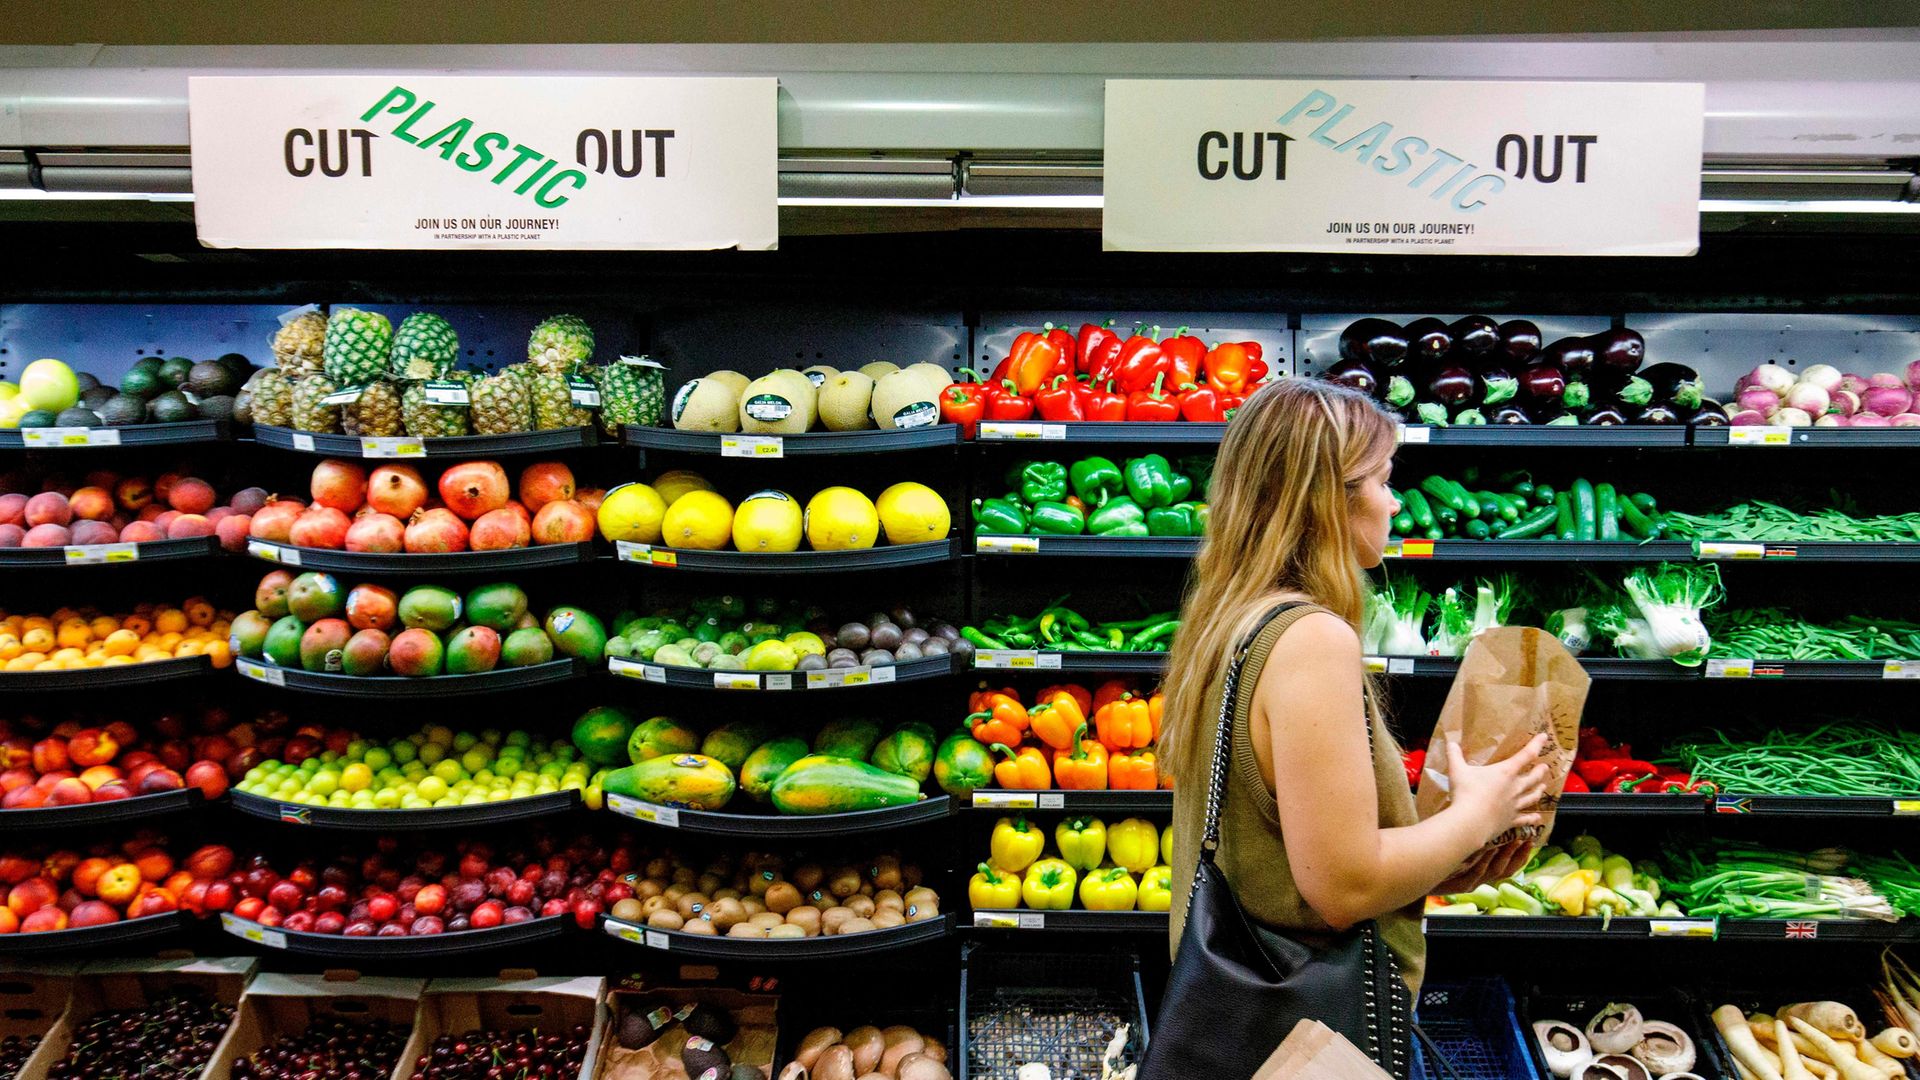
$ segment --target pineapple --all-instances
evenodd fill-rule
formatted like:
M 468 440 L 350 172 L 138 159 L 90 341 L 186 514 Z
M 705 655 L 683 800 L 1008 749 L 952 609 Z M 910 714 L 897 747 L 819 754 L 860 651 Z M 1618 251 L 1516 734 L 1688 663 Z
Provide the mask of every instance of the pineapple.
M 591 360 L 595 336 L 585 320 L 577 316 L 564 314 L 550 317 L 538 324 L 531 334 L 528 345 L 528 358 L 542 373 L 564 375 Z
M 338 390 L 339 386 L 323 372 L 316 372 L 301 377 L 293 382 L 290 418 L 294 430 L 321 433 L 336 433 L 340 431 L 340 407 L 322 404 L 322 399 Z
M 282 427 L 292 426 L 294 384 L 279 369 L 267 368 L 260 371 L 251 379 L 252 411 L 254 424 Z
M 600 422 L 607 435 L 617 434 L 620 426 L 657 426 L 661 423 L 664 401 L 664 368 L 657 363 L 641 358 L 622 357 L 619 361 L 601 370 L 599 381 L 602 396 Z
M 532 376 L 530 387 L 533 408 L 534 426 L 537 431 L 571 427 L 589 426 L 593 423 L 592 410 L 574 407 L 567 375 L 542 371 Z M 590 369 L 584 369 L 576 374 L 588 376 Z
M 471 385 L 471 421 L 476 434 L 510 434 L 533 430 L 533 418 L 528 382 L 516 371 L 511 369 L 481 379 Z
M 469 407 L 435 405 L 427 401 L 423 382 L 408 382 L 400 400 L 404 429 L 408 435 L 436 438 L 469 435 Z M 469 381 L 469 373 L 461 371 L 447 372 L 447 379 L 465 383 Z
M 430 313 L 420 312 L 409 315 L 394 332 L 389 357 L 391 373 L 394 378 L 402 380 L 440 379 L 451 368 L 458 354 L 459 342 L 456 332 L 443 317 Z
M 367 385 L 359 398 L 342 410 L 342 427 L 346 434 L 365 436 L 396 436 L 402 433 L 402 394 L 394 382 L 384 379 L 379 379 Z
M 387 371 L 389 350 L 394 336 L 389 320 L 383 315 L 352 308 L 338 308 L 328 318 L 323 349 L 324 372 L 341 387 L 369 384 Z
M 272 337 L 271 347 L 278 366 L 288 375 L 299 375 L 320 370 L 322 364 L 323 344 L 328 317 L 318 311 L 308 311 L 282 326 Z

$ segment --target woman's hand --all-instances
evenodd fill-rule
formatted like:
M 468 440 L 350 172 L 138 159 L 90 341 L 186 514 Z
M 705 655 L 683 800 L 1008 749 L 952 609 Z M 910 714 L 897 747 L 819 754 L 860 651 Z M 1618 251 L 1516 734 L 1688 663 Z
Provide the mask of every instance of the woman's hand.
M 1457 742 L 1447 742 L 1447 770 L 1452 790 L 1451 804 L 1447 812 L 1458 812 L 1472 822 L 1483 846 L 1513 828 L 1538 825 L 1544 820 L 1537 807 L 1544 796 L 1548 770 L 1542 755 L 1548 744 L 1548 736 L 1542 732 L 1511 757 L 1483 766 L 1468 764 Z
M 1486 848 L 1472 856 L 1460 870 L 1431 890 L 1437 894 L 1450 894 L 1467 892 L 1484 883 L 1496 882 L 1508 878 L 1525 866 L 1533 851 L 1531 841 L 1517 840 L 1506 845 Z

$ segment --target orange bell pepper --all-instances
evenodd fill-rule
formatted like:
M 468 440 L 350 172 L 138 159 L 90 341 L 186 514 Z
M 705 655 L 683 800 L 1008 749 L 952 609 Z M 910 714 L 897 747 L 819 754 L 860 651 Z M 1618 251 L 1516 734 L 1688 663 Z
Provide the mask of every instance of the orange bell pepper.
M 1134 686 L 1129 680 L 1113 679 L 1103 684 L 1094 692 L 1091 705 L 1088 711 L 1095 712 L 1108 703 L 1134 691 Z
M 1052 787 L 1052 778 L 1046 758 L 1037 747 L 1025 747 L 1016 751 L 1001 742 L 990 746 L 994 752 L 1005 755 L 1007 759 L 994 765 L 995 780 L 1001 788 L 1016 790 L 1031 790 L 1046 789 Z
M 989 709 L 993 695 L 999 694 L 1018 700 L 1019 695 L 1016 690 L 1010 687 L 1004 687 L 997 690 L 982 684 L 980 688 L 974 691 L 969 697 L 969 712 L 978 712 Z
M 1087 729 L 1087 718 L 1072 695 L 1064 691 L 1057 691 L 1053 696 L 1030 710 L 1031 730 L 1040 741 L 1057 750 L 1071 749 L 1079 733 Z
M 1059 346 L 1044 334 L 1029 333 L 1021 333 L 1010 348 L 1008 359 L 1008 380 L 1014 383 L 1016 394 L 1029 397 L 1054 376 L 1056 366 L 1061 357 Z
M 1108 788 L 1109 765 L 1107 748 L 1097 741 L 1079 738 L 1071 752 L 1065 749 L 1055 750 L 1053 766 L 1057 785 L 1064 790 L 1104 790 Z M 1075 735 L 1084 736 L 1087 728 L 1083 723 Z
M 1050 702 L 1055 694 L 1064 692 L 1072 696 L 1079 706 L 1082 713 L 1090 715 L 1094 710 L 1092 694 L 1083 686 L 1076 684 L 1056 684 L 1042 688 L 1035 696 L 1035 701 Z
M 1095 716 L 1095 724 L 1099 742 L 1115 751 L 1142 749 L 1153 744 L 1158 734 L 1158 724 L 1153 720 L 1149 703 L 1129 694 L 1100 707 Z
M 1018 747 L 1030 725 L 1029 712 L 1014 695 L 1002 692 L 992 692 L 982 706 L 966 718 L 973 738 L 980 743 L 991 745 L 997 743 Z
M 1164 710 L 1164 690 L 1156 689 L 1148 698 L 1149 715 L 1152 722 L 1156 740 L 1162 726 Z
M 1155 755 L 1150 751 L 1141 751 L 1136 753 L 1114 753 L 1109 757 L 1108 766 L 1109 786 L 1114 790 L 1155 790 L 1158 785 L 1158 773 Z

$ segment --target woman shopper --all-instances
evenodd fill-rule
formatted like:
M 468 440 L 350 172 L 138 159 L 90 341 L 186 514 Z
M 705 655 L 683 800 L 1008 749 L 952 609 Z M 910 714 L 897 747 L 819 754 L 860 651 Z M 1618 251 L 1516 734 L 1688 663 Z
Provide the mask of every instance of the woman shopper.
M 1538 824 L 1545 780 L 1544 735 L 1507 761 L 1474 767 L 1449 745 L 1450 806 L 1418 821 L 1397 745 L 1383 722 L 1374 678 L 1365 670 L 1359 635 L 1367 590 L 1362 570 L 1378 566 L 1397 504 L 1388 487 L 1396 424 L 1363 394 L 1317 380 L 1289 378 L 1250 397 L 1226 430 L 1212 482 L 1209 525 L 1189 586 L 1169 662 L 1160 761 L 1174 778 L 1172 939 L 1176 962 L 1141 1077 L 1247 1077 L 1301 1019 L 1321 1019 L 1398 1077 L 1407 1074 L 1410 1002 L 1425 969 L 1420 907 L 1429 893 L 1463 891 L 1517 871 L 1529 855 L 1525 842 L 1494 848 L 1490 843 L 1515 826 Z M 1208 830 L 1210 787 L 1220 785 L 1216 839 Z M 1230 723 L 1224 746 L 1216 741 L 1223 718 Z

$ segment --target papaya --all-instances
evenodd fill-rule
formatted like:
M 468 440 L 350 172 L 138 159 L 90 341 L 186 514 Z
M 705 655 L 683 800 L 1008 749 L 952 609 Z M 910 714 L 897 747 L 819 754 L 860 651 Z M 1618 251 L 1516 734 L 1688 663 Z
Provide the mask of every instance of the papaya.
M 717 760 L 697 752 L 660 756 L 609 772 L 601 782 L 604 792 L 659 805 L 710 811 L 723 809 L 734 793 L 737 784 L 732 773 Z
M 910 722 L 900 726 L 880 740 L 869 756 L 869 763 L 887 771 L 912 778 L 917 783 L 923 783 L 931 771 L 935 753 L 935 734 L 931 726 L 920 722 Z
M 782 772 L 771 787 L 771 800 L 776 810 L 783 814 L 811 815 L 853 812 L 910 804 L 923 797 L 915 781 L 857 760 L 816 754 L 801 758 Z
M 669 717 L 656 716 L 641 723 L 634 728 L 627 744 L 629 758 L 635 765 L 662 756 L 697 752 L 701 741 L 693 731 Z
M 752 752 L 738 771 L 738 779 L 743 790 L 756 802 L 765 803 L 769 801 L 773 784 L 793 763 L 807 756 L 808 748 L 805 740 L 789 736 L 765 742 Z
M 720 761 L 737 774 L 753 750 L 773 735 L 771 724 L 755 721 L 735 721 L 715 729 L 706 736 L 701 745 L 700 752 Z
M 851 759 L 863 762 L 870 756 L 881 735 L 881 725 L 876 719 L 850 718 L 832 721 L 823 726 L 816 736 L 813 745 L 813 754 Z
M 987 747 L 972 738 L 966 729 L 955 732 L 942 741 L 935 754 L 932 774 L 939 787 L 950 795 L 966 795 L 991 783 L 993 776 L 993 758 Z

